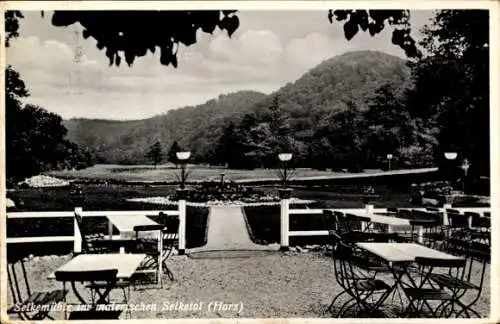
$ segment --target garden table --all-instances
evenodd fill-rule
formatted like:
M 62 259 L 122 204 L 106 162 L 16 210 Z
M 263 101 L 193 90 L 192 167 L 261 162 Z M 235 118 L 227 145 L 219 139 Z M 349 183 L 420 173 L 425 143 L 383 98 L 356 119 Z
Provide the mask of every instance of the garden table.
M 109 223 L 109 227 L 108 225 L 110 240 L 112 237 L 112 233 L 113 225 L 119 230 L 121 238 L 135 238 L 134 226 L 155 225 L 159 224 L 148 217 L 144 215 L 130 215 L 109 215 L 107 216 Z
M 129 281 L 134 273 L 146 256 L 145 254 L 113 253 L 115 254 L 81 254 L 75 257 L 57 269 L 56 272 L 65 273 L 73 273 L 77 272 L 82 273 L 103 270 L 117 269 L 116 280 Z M 86 304 L 86 300 L 79 294 L 75 286 L 75 281 L 71 281 L 71 285 L 72 289 L 78 299 L 82 304 Z M 55 279 L 55 272 L 49 275 L 49 279 Z M 105 291 L 103 294 L 107 295 L 111 291 Z
M 371 253 L 372 254 L 377 256 L 386 262 L 395 279 L 391 291 L 395 291 L 398 287 L 403 288 L 403 285 L 414 288 L 419 288 L 419 286 L 410 273 L 409 268 L 418 256 L 419 257 L 454 260 L 462 260 L 465 258 L 452 255 L 415 243 L 389 243 L 367 242 L 360 242 L 355 244 L 362 249 Z M 403 282 L 404 277 L 408 278 L 407 282 Z M 403 303 L 401 300 L 401 306 Z
M 353 213 L 353 215 L 358 216 L 362 218 L 369 218 L 370 222 L 367 224 L 363 221 L 363 230 L 369 227 L 373 223 L 382 224 L 386 225 L 388 233 L 393 233 L 394 228 L 401 227 L 405 228 L 411 227 L 410 220 L 391 216 L 386 216 L 378 214 L 374 214 L 370 215 L 359 213 Z M 421 243 L 423 242 L 423 227 L 418 225 L 418 242 Z
M 108 215 L 107 217 L 109 221 L 109 235 L 112 236 L 112 224 L 119 230 L 121 239 L 136 239 L 136 235 L 142 238 L 158 239 L 158 246 L 157 248 L 159 252 L 157 259 L 158 269 L 143 269 L 137 272 L 145 273 L 152 272 L 158 272 L 157 276 L 159 284 L 162 285 L 161 275 L 163 270 L 163 248 L 162 231 L 155 230 L 153 231 L 142 231 L 137 234 L 134 228 L 138 226 L 149 226 L 160 225 L 145 215 Z M 120 252 L 124 252 L 122 248 Z

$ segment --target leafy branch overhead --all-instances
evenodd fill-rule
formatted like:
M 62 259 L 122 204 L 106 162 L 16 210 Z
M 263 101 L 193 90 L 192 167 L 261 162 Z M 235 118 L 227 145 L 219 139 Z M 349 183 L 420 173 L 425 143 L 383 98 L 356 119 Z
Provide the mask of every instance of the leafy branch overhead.
M 333 23 L 334 18 L 338 21 L 345 21 L 344 26 L 344 33 L 347 40 L 351 40 L 358 33 L 360 29 L 364 32 L 368 31 L 372 37 L 381 32 L 387 24 L 393 28 L 392 39 L 392 43 L 403 49 L 408 57 L 419 57 L 421 54 L 416 45 L 415 40 L 411 37 L 410 10 L 329 10 L 328 17 L 330 23 Z
M 61 27 L 79 23 L 84 27 L 83 38 L 93 37 L 97 42 L 97 48 L 105 51 L 111 65 L 119 66 L 123 58 L 130 67 L 137 57 L 142 57 L 146 55 L 148 50 L 155 54 L 156 49 L 160 49 L 160 61 L 162 65 L 171 65 L 177 67 L 177 53 L 180 43 L 189 46 L 197 42 L 197 32 L 200 28 L 205 33 L 212 34 L 216 28 L 227 31 L 230 38 L 239 26 L 239 18 L 234 14 L 236 10 L 222 10 L 202 11 L 197 11 L 55 11 L 52 17 L 52 25 Z

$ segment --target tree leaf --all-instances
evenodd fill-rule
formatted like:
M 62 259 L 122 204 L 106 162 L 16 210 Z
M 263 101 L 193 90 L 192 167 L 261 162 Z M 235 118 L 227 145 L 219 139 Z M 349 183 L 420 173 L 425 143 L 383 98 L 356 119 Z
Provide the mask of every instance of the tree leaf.
M 350 20 L 344 24 L 344 33 L 347 40 L 351 40 L 357 33 L 359 30 L 358 24 L 351 19 L 351 20 Z

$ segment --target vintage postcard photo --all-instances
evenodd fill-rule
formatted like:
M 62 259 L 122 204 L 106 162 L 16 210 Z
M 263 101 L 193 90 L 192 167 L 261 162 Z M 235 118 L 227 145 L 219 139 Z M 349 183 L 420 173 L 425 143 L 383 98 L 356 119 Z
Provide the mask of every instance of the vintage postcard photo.
M 1 230 L 1 287 L 2 321 L 33 320 L 319 319 L 404 318 L 492 318 L 497 312 L 491 308 L 498 290 L 492 255 L 495 208 L 495 147 L 494 116 L 498 119 L 498 84 L 498 46 L 498 2 L 426 2 L 425 6 L 402 2 L 188 2 L 166 1 L 141 6 L 139 2 L 13 2 L 2 4 L 4 93 L 3 186 Z

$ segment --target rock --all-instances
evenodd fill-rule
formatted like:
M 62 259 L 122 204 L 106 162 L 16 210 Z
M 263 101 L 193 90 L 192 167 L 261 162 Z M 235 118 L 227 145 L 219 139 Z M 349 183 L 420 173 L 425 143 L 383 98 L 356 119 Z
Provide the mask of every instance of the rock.
M 296 247 L 299 252 L 304 253 L 308 252 L 310 251 L 306 248 L 304 248 L 302 247 L 298 246 Z
M 275 249 L 279 249 L 280 245 L 277 243 L 270 243 L 272 244 L 268 244 L 268 247 Z
M 295 247 L 289 247 L 289 251 L 293 252 L 297 252 L 297 248 Z

